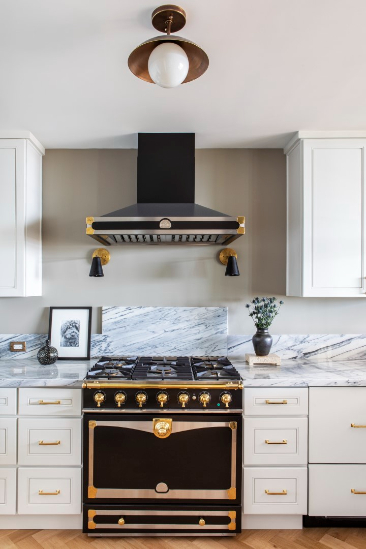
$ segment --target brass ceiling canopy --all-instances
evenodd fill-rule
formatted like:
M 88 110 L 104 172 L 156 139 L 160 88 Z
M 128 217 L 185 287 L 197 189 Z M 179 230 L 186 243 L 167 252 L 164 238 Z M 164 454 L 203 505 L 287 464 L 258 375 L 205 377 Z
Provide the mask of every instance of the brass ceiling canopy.
M 156 83 L 151 77 L 148 68 L 150 56 L 154 49 L 162 44 L 170 43 L 175 44 L 183 49 L 188 58 L 189 65 L 188 72 L 185 78 L 181 83 L 187 83 L 200 77 L 207 70 L 209 63 L 208 57 L 204 50 L 188 39 L 178 36 L 170 35 L 180 30 L 185 26 L 186 20 L 186 14 L 182 7 L 174 5 L 164 5 L 155 9 L 152 14 L 152 25 L 161 32 L 166 32 L 166 35 L 161 35 L 148 39 L 133 50 L 128 59 L 128 66 L 132 73 L 139 78 L 147 82 Z M 165 87 L 174 87 L 172 86 L 162 86 Z

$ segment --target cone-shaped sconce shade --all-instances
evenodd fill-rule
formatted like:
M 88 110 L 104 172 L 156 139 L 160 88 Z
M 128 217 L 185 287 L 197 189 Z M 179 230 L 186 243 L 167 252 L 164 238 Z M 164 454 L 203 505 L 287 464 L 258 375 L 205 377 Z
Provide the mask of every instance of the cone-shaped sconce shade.
M 99 257 L 93 257 L 90 271 L 89 276 L 92 277 L 103 277 L 104 275 L 102 267 L 101 258 Z
M 226 269 L 225 276 L 240 276 L 240 273 L 238 268 L 237 259 L 235 256 L 232 255 L 228 257 L 228 260 Z

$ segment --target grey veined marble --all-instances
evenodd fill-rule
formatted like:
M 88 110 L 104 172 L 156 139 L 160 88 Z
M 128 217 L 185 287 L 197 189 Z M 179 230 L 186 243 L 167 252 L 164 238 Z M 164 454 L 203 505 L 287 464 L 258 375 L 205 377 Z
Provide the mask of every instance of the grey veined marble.
M 273 335 L 273 344 L 271 352 L 278 354 L 281 358 L 286 359 L 339 360 L 362 360 L 366 359 L 366 335 L 362 334 L 322 334 L 300 335 Z M 252 335 L 228 335 L 228 355 L 232 357 L 244 357 L 246 353 L 253 353 Z
M 103 335 L 107 335 L 109 341 L 106 352 L 113 355 L 121 354 L 147 356 L 177 356 L 208 355 L 221 356 L 227 354 L 227 309 L 219 307 L 103 307 L 102 323 L 103 329 Z

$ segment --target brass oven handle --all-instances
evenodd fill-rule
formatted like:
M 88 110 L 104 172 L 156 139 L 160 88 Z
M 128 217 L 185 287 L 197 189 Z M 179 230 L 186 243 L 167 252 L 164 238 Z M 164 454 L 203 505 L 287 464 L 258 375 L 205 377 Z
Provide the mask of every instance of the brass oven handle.
M 39 490 L 39 495 L 50 496 L 58 495 L 60 494 L 60 490 L 56 490 L 55 492 L 44 492 L 43 490 Z
M 351 493 L 357 495 L 365 495 L 366 493 L 365 491 L 356 491 L 355 489 L 351 489 Z
M 351 427 L 354 428 L 366 428 L 366 425 L 356 425 L 355 423 L 351 423 Z
M 60 400 L 54 401 L 47 401 L 39 400 L 38 403 L 40 405 L 60 405 L 61 403 L 61 401 Z
M 272 444 L 277 445 L 281 445 L 285 444 L 286 445 L 288 440 L 284 439 L 281 441 L 270 441 L 266 439 L 265 442 L 265 443 L 270 445 Z
M 287 400 L 277 401 L 265 400 L 266 404 L 284 405 L 289 403 L 288 402 Z
M 56 445 L 60 445 L 62 441 L 58 440 L 54 442 L 45 442 L 42 440 L 40 440 L 38 444 L 42 446 Z
M 268 495 L 274 495 L 278 496 L 287 495 L 287 490 L 283 490 L 282 492 L 270 492 L 269 490 L 265 490 L 265 493 Z

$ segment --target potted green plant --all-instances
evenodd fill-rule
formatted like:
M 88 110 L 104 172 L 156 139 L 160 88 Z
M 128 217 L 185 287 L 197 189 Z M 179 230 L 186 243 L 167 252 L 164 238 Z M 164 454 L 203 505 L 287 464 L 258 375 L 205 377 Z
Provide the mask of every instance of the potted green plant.
M 280 309 L 284 302 L 279 300 L 278 304 L 275 297 L 255 297 L 250 303 L 245 305 L 249 310 L 249 315 L 252 319 L 257 329 L 257 333 L 253 336 L 252 340 L 255 353 L 258 356 L 267 356 L 270 352 L 273 340 L 272 336 L 268 333 L 268 329 L 271 325 L 274 319 L 279 313 Z

